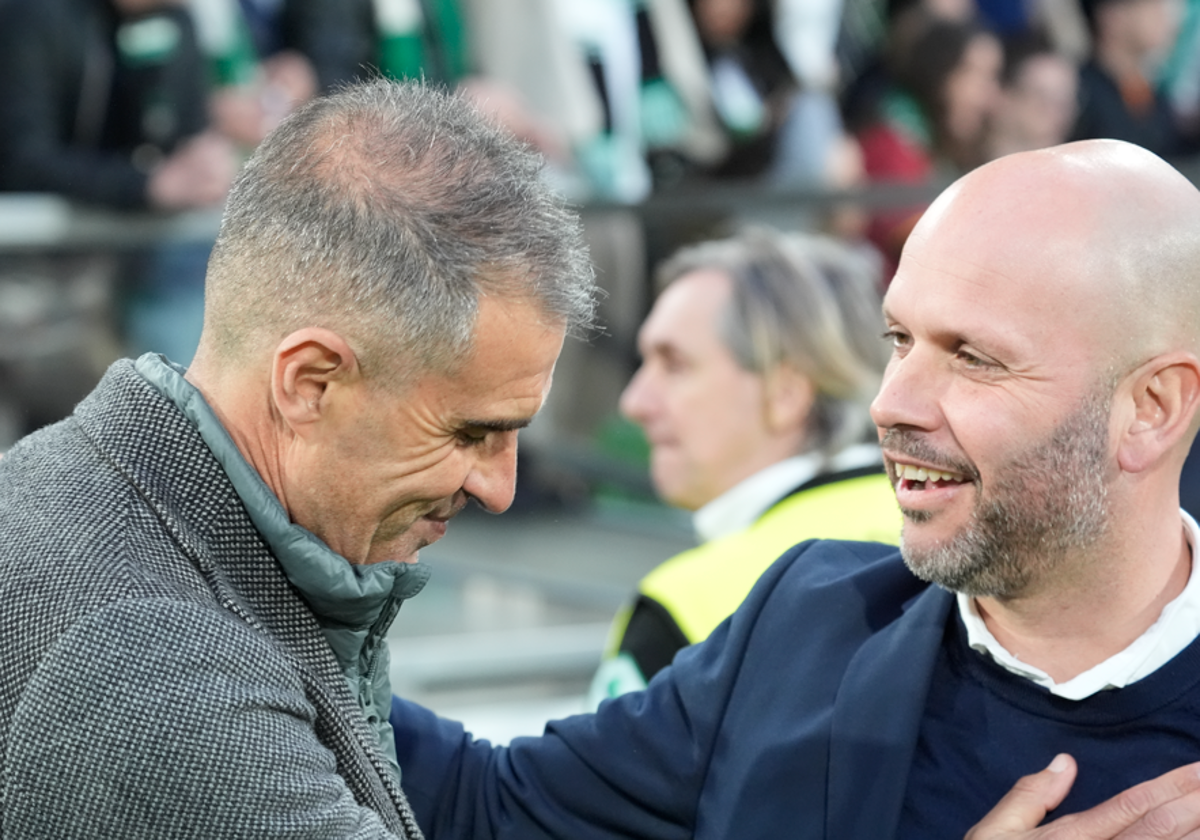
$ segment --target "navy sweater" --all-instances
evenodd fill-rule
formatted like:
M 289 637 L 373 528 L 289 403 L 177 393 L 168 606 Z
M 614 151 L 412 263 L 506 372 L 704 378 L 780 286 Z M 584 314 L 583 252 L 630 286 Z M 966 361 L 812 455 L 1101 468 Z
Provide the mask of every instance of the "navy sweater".
M 1200 642 L 1195 641 L 1158 671 L 1124 688 L 1103 691 L 1079 701 L 1066 700 L 1000 667 L 989 657 L 969 648 L 961 621 L 956 616 L 947 623 L 946 636 L 935 669 L 910 776 L 898 836 L 905 838 L 959 838 L 997 803 L 996 791 L 1007 790 L 1019 777 L 1043 769 L 1059 751 L 1073 755 L 1080 771 L 1068 797 L 1049 818 L 1090 808 L 1133 785 L 1200 758 Z

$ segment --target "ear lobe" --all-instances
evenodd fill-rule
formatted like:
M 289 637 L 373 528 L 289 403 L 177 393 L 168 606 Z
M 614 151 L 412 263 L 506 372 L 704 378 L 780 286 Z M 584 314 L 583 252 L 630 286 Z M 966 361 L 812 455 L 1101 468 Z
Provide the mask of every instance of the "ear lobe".
M 812 410 L 817 391 L 810 379 L 790 365 L 782 364 L 764 376 L 765 419 L 768 429 L 775 433 L 791 433 L 803 429 Z
M 276 410 L 287 426 L 297 435 L 306 436 L 324 416 L 328 416 L 332 400 L 337 398 L 337 388 L 362 379 L 356 355 L 345 340 L 332 331 L 321 328 L 304 328 L 287 336 L 274 350 L 271 383 L 272 399 Z
M 1118 457 L 1121 468 L 1129 472 L 1139 472 L 1149 468 L 1188 437 L 1200 400 L 1200 364 L 1192 354 L 1180 353 L 1156 357 L 1134 373 L 1132 398 L 1133 418 L 1122 431 Z

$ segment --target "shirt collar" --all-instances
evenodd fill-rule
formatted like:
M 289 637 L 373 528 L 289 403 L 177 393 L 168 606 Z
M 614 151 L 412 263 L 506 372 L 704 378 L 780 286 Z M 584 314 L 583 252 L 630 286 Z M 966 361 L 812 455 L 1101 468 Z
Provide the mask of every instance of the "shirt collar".
M 968 643 L 974 650 L 986 654 L 1007 670 L 1046 688 L 1053 694 L 1072 700 L 1081 700 L 1105 689 L 1123 687 L 1147 676 L 1169 661 L 1191 643 L 1200 633 L 1200 578 L 1195 560 L 1196 548 L 1200 543 L 1200 531 L 1195 520 L 1185 511 L 1181 511 L 1185 534 L 1192 551 L 1193 559 L 1189 580 L 1180 594 L 1164 607 L 1158 619 L 1128 647 L 1090 669 L 1063 683 L 1057 683 L 1042 670 L 1023 662 L 1004 648 L 989 631 L 977 610 L 974 598 L 958 592 L 957 599 L 959 614 L 967 630 Z
M 871 443 L 848 447 L 827 460 L 817 452 L 798 455 L 776 463 L 754 474 L 697 510 L 693 515 L 693 526 L 699 540 L 708 542 L 747 528 L 789 493 L 815 477 L 820 472 L 852 469 L 880 462 L 879 448 Z

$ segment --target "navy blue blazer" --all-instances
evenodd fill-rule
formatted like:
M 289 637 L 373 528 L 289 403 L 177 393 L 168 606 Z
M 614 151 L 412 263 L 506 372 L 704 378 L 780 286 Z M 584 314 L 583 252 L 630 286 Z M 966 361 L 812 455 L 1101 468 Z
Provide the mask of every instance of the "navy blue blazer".
M 424 831 L 432 840 L 502 838 L 740 838 L 888 838 L 896 831 L 930 678 L 954 598 L 910 575 L 894 547 L 868 543 L 810 541 L 791 549 L 766 572 L 740 609 L 704 642 L 686 649 L 642 691 L 604 702 L 596 713 L 551 722 L 541 738 L 516 738 L 507 749 L 472 740 L 460 726 L 403 700 L 394 700 L 392 716 L 405 791 Z

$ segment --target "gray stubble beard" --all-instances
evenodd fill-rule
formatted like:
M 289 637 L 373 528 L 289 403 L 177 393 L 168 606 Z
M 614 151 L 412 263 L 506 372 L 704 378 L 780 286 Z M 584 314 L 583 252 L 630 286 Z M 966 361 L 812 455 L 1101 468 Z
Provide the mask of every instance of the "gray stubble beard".
M 985 497 L 976 478 L 978 498 L 967 525 L 951 539 L 926 550 L 915 550 L 901 538 L 901 552 L 910 570 L 920 578 L 953 591 L 977 597 L 1011 598 L 1025 591 L 1032 582 L 1045 579 L 1070 556 L 1080 554 L 1098 543 L 1108 527 L 1109 501 L 1104 475 L 1108 457 L 1108 426 L 1112 391 L 1097 389 L 1045 439 L 1009 463 Z M 928 512 L 904 510 L 906 522 L 921 523 L 933 518 Z

